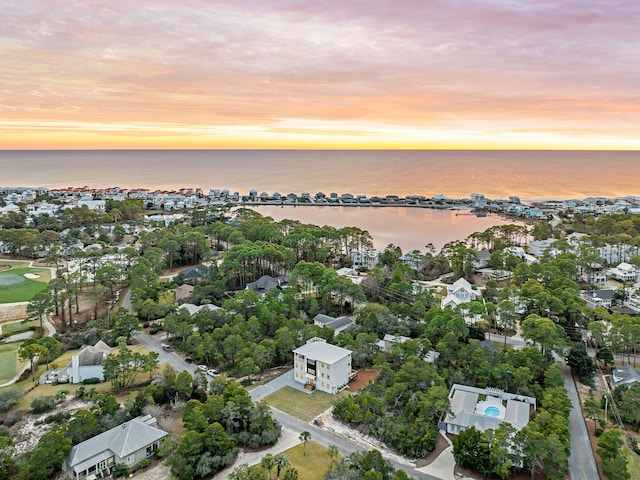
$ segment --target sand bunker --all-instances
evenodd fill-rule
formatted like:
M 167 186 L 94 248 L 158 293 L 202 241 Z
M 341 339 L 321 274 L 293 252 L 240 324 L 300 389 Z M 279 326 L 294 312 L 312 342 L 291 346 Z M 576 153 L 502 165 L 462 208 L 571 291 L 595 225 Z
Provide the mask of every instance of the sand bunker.
M 35 279 L 40 278 L 40 276 L 36 274 L 30 273 L 25 273 L 22 275 L 28 279 Z

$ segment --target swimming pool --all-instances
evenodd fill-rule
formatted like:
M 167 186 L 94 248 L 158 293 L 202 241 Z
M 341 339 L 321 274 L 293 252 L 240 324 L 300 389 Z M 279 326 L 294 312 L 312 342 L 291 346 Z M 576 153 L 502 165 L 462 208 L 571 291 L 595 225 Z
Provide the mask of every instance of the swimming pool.
M 500 410 L 496 407 L 492 406 L 485 408 L 484 415 L 487 416 L 492 417 L 496 417 L 496 418 L 500 416 Z

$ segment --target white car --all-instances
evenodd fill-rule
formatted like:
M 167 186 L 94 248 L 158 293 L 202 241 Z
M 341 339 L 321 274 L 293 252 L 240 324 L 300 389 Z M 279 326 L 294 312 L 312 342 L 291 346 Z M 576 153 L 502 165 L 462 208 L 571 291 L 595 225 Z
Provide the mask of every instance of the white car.
M 197 368 L 202 371 L 205 372 L 209 369 L 208 366 L 204 365 L 198 365 L 198 367 Z
M 218 376 L 219 374 L 219 372 L 217 370 L 213 369 L 208 369 L 206 373 L 211 376 L 214 377 Z

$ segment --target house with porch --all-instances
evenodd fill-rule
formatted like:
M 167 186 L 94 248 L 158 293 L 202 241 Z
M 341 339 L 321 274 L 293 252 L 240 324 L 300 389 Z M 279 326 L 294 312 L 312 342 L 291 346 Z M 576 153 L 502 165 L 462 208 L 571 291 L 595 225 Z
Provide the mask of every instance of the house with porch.
M 474 300 L 479 296 L 479 291 L 473 288 L 471 284 L 464 278 L 460 278 L 451 285 L 447 285 L 447 294 L 441 301 L 441 308 L 445 308 L 448 306 L 454 307 Z
M 351 368 L 351 350 L 327 343 L 324 339 L 313 337 L 305 345 L 293 350 L 294 372 L 294 378 L 295 382 L 303 384 L 305 389 L 312 391 L 316 389 L 332 394 L 342 391 L 357 374 Z
M 598 289 L 600 290 L 586 291 L 581 294 L 581 298 L 586 302 L 587 306 L 591 308 L 602 307 L 608 309 L 612 304 L 615 295 L 615 291 L 610 289 Z
M 145 459 L 150 457 L 163 446 L 165 440 L 170 434 L 156 426 L 156 419 L 150 415 L 145 415 L 131 420 L 87 440 L 73 447 L 69 455 L 63 463 L 63 470 L 67 479 L 72 480 L 93 480 L 110 475 L 113 468 L 116 464 L 124 464 L 129 467 L 133 467 Z
M 615 267 L 608 270 L 607 273 L 608 275 L 617 280 L 622 282 L 633 281 L 633 282 L 637 281 L 639 276 L 639 272 L 638 267 L 635 266 L 626 262 L 622 262 Z

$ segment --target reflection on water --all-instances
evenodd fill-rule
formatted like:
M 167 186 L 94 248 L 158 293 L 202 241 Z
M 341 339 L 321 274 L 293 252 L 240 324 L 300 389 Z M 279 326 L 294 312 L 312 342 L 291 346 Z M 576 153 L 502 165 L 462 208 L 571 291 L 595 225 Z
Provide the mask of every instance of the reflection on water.
M 472 215 L 458 215 L 461 211 L 420 208 L 394 207 L 351 207 L 329 206 L 276 206 L 269 205 L 255 207 L 254 210 L 277 221 L 285 219 L 297 220 L 303 223 L 321 226 L 328 225 L 338 228 L 353 226 L 369 231 L 372 236 L 376 250 L 383 250 L 388 244 L 392 243 L 402 248 L 405 253 L 415 249 L 425 252 L 425 245 L 431 243 L 439 251 L 444 244 L 453 240 L 463 240 L 473 233 L 485 230 L 493 226 L 515 223 L 494 215 L 479 217 Z

